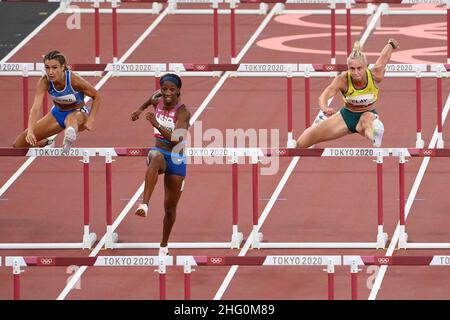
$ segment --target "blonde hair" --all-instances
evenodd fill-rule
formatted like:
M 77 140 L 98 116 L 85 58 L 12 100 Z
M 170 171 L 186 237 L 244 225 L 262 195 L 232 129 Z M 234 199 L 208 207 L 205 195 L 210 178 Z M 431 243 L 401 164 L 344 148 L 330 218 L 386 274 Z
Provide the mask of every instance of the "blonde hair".
M 367 59 L 365 54 L 362 50 L 362 47 L 359 41 L 355 41 L 353 47 L 352 51 L 348 57 L 347 60 L 347 64 L 349 61 L 350 60 L 360 60 L 364 62 L 367 66 Z

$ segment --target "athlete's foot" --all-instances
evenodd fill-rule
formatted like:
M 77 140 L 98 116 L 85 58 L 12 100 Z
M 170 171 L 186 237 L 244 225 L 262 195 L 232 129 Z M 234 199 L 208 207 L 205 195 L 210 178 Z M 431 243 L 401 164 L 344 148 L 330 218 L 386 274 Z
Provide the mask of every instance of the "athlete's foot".
M 322 110 L 320 110 L 313 123 L 313 125 L 316 125 L 323 121 L 327 119 L 327 117 Z
M 69 127 L 65 130 L 65 134 L 63 142 L 63 153 L 68 153 L 71 147 L 72 146 L 76 139 L 76 132 L 74 128 L 73 127 Z
M 144 204 L 140 204 L 136 210 L 135 213 L 135 215 L 142 217 L 146 217 L 148 212 L 148 205 Z
M 384 134 L 384 126 L 382 122 L 377 118 L 373 121 L 373 140 L 372 140 L 374 148 L 375 147 L 380 147 L 382 142 L 383 132 Z
M 159 254 L 157 254 L 161 257 L 162 256 L 167 256 L 169 255 L 169 251 L 167 246 L 165 247 L 160 247 L 159 250 Z

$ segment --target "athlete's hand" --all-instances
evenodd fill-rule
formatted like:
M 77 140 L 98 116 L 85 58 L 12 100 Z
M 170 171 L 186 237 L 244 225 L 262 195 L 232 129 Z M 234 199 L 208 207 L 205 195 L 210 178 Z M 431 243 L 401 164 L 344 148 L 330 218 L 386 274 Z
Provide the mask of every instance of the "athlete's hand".
M 325 115 L 325 116 L 329 117 L 332 116 L 335 112 L 336 111 L 332 108 L 328 107 L 324 110 L 323 111 Z
M 131 120 L 134 121 L 138 120 L 141 113 L 142 113 L 142 109 L 141 111 L 139 107 L 138 109 L 133 112 L 132 112 L 131 116 Z
M 146 119 L 154 126 L 152 127 L 158 128 L 159 126 L 159 124 L 154 113 L 152 112 L 147 112 L 146 115 Z
M 84 126 L 86 130 L 91 131 L 93 128 L 94 123 L 94 119 L 90 117 L 89 117 L 84 124 Z
M 28 131 L 27 134 L 26 138 L 26 142 L 32 146 L 36 146 L 35 145 L 37 142 L 37 140 L 35 136 L 32 132 Z
M 154 92 L 151 97 L 151 101 L 152 105 L 156 107 L 159 101 L 159 100 L 162 96 L 161 90 L 158 90 Z
M 392 45 L 394 50 L 398 48 L 399 46 L 399 45 L 398 41 L 392 38 L 391 37 L 388 41 L 388 44 Z

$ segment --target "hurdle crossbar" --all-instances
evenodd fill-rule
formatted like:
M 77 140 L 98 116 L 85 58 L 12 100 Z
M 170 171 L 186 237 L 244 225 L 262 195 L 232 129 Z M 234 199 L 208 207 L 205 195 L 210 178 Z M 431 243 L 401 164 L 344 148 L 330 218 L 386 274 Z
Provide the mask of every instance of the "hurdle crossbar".
M 58 157 L 62 156 L 73 157 L 82 157 L 83 167 L 83 233 L 82 242 L 74 243 L 0 243 L 0 249 L 91 249 L 97 238 L 95 233 L 90 233 L 90 210 L 89 187 L 90 183 L 89 178 L 89 170 L 90 158 L 96 155 L 96 149 L 92 148 L 73 148 L 68 153 L 64 153 L 62 148 L 47 149 L 43 148 L 20 149 L 0 148 L 0 156 L 20 156 L 39 157 L 43 156 L 48 157 Z
M 184 267 L 184 280 L 185 300 L 191 300 L 191 275 L 193 266 L 265 266 L 326 266 L 326 269 L 322 269 L 328 274 L 327 292 L 329 301 L 334 299 L 334 275 L 335 271 L 334 267 L 342 265 L 342 261 L 341 256 L 322 256 L 306 255 L 308 256 L 292 255 L 274 256 L 216 256 L 176 256 L 176 265 Z
M 156 270 L 159 274 L 159 286 L 160 300 L 166 300 L 166 266 L 170 266 L 174 265 L 172 256 L 108 256 L 86 257 L 66 257 L 44 256 L 9 256 L 5 258 L 5 266 L 13 267 L 13 299 L 18 301 L 21 297 L 20 278 L 21 273 L 24 272 L 23 267 L 62 267 L 75 266 L 108 267 L 143 267 L 156 266 L 159 268 Z
M 450 256 L 433 255 L 435 256 L 342 256 L 342 266 L 350 266 L 351 278 L 351 292 L 352 300 L 358 300 L 358 273 L 361 271 L 360 266 L 443 266 L 450 267 Z

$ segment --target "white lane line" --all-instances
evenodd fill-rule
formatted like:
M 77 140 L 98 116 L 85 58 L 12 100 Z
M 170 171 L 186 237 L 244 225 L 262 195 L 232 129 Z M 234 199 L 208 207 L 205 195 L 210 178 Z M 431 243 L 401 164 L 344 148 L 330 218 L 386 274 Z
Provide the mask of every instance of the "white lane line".
M 163 12 L 161 14 L 147 29 L 125 53 L 117 63 L 123 63 L 133 52 L 138 46 L 140 42 L 142 42 L 150 32 L 154 30 L 156 27 L 166 15 L 168 15 L 169 10 L 167 9 Z M 7 182 L 0 190 L 0 197 L 14 182 L 37 157 L 30 157 L 19 169 Z M 109 72 L 95 85 L 95 89 L 99 90 L 113 74 L 113 72 Z M 91 98 L 86 96 L 85 100 L 86 104 Z
M 1 58 L 0 63 L 5 63 L 24 46 L 40 31 L 47 25 L 61 12 L 59 7 L 23 40 L 11 51 L 2 59 Z M 37 157 L 29 157 L 22 165 L 11 177 L 2 187 L 0 190 L 0 197 L 26 169 Z
M 299 161 L 300 157 L 294 157 L 291 161 L 287 169 L 263 211 L 258 221 L 258 231 L 259 231 L 266 219 L 277 199 L 284 187 L 292 172 Z M 239 266 L 232 266 L 229 271 L 215 295 L 214 300 L 220 300 L 222 297 L 229 284 L 233 278 Z M 252 230 L 244 245 L 239 254 L 239 256 L 245 256 L 249 249 L 251 245 L 254 233 Z
M 112 226 L 112 232 L 116 231 L 115 230 L 125 217 L 129 211 L 133 206 L 142 193 L 144 189 L 144 184 L 143 182 L 132 198 L 124 208 L 114 222 Z M 84 266 L 79 268 L 72 277 L 70 281 L 66 285 L 66 286 L 62 291 L 57 298 L 57 300 L 64 300 L 67 295 L 73 288 L 77 283 L 87 268 L 88 267 Z M 101 239 L 94 249 L 90 254 L 89 257 L 95 257 L 100 251 L 103 247 L 105 243 L 106 237 L 106 233 Z
M 273 194 L 269 202 L 263 212 L 259 220 L 258 229 L 261 228 L 262 224 L 272 208 L 275 201 L 282 189 L 283 189 L 286 182 L 298 161 L 299 161 L 300 157 L 294 157 Z M 231 281 L 239 266 L 232 266 L 229 271 L 215 295 L 214 300 L 220 300 L 231 282 Z M 380 18 L 383 7 L 382 5 L 378 7 L 375 17 L 369 25 L 362 36 L 360 41 L 363 46 L 369 35 L 374 29 L 376 25 L 376 20 Z M 253 232 L 252 231 L 245 244 L 241 251 L 240 250 L 239 256 L 242 256 L 246 254 L 250 246 L 252 240 Z M 333 97 L 328 100 L 328 105 L 330 105 L 334 97 Z
M 430 157 L 425 157 L 423 160 L 406 203 L 405 208 L 405 221 L 406 221 L 413 203 L 413 199 L 414 199 L 417 193 L 430 160 Z M 368 300 L 375 300 L 380 289 L 385 274 L 387 270 L 387 266 L 382 266 L 379 271 L 377 275 L 373 286 L 368 298 Z M 392 256 L 393 253 L 397 245 L 399 239 L 400 231 L 399 223 L 398 223 L 390 244 L 386 253 L 386 256 Z M 450 107 L 450 95 L 449 95 L 446 102 L 443 112 L 442 119 L 443 125 L 448 114 Z M 437 126 L 428 147 L 429 148 L 434 148 L 437 142 Z
M 26 169 L 36 158 L 37 157 L 29 157 L 22 165 L 8 180 L 0 189 L 0 198 L 8 189 L 17 179 Z

